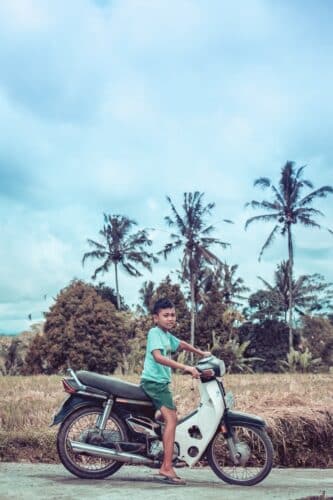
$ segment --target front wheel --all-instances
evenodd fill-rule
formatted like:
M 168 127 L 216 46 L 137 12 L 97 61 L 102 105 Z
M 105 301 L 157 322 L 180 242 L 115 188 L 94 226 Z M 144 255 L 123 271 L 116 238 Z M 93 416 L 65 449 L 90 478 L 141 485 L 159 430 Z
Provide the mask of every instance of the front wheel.
M 247 424 L 240 424 L 231 428 L 232 438 L 237 457 L 237 465 L 233 460 L 228 443 L 222 432 L 217 433 L 209 445 L 207 452 L 208 463 L 216 475 L 225 482 L 238 485 L 251 486 L 260 482 L 270 473 L 273 463 L 273 447 L 270 438 L 265 431 Z
M 57 448 L 59 457 L 63 465 L 73 474 L 81 478 L 90 479 L 102 479 L 115 473 L 124 464 L 108 458 L 94 456 L 83 453 L 77 453 L 73 451 L 70 445 L 70 441 L 78 441 L 96 444 L 93 440 L 97 433 L 96 428 L 97 424 L 103 413 L 103 408 L 97 407 L 84 407 L 77 410 L 70 415 L 63 423 L 59 430 L 57 438 Z M 111 413 L 106 425 L 105 431 L 114 443 L 121 441 L 127 441 L 127 438 L 125 426 L 117 416 Z

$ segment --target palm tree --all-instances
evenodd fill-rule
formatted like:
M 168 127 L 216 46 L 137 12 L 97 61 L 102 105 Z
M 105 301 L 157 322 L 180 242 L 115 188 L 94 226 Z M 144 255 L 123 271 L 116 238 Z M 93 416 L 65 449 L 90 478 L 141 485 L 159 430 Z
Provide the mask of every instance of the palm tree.
M 230 265 L 225 262 L 223 262 L 216 267 L 215 272 L 206 272 L 201 279 L 202 297 L 201 302 L 207 302 L 210 292 L 215 289 L 220 290 L 223 303 L 228 307 L 238 306 L 242 304 L 238 303 L 234 299 L 242 300 L 247 298 L 242 294 L 251 290 L 245 284 L 243 278 L 236 276 L 238 265 Z
M 301 315 L 310 314 L 316 311 L 324 311 L 330 309 L 332 305 L 333 293 L 332 284 L 325 281 L 322 275 L 316 273 L 311 275 L 302 275 L 297 278 L 292 280 L 292 288 L 293 304 L 296 312 Z M 260 276 L 258 276 L 270 294 L 272 302 L 283 312 L 285 322 L 287 319 L 287 314 L 289 307 L 289 263 L 283 260 L 278 266 L 274 274 L 274 285 L 272 285 Z
M 311 192 L 303 197 L 301 197 L 301 193 L 304 187 L 313 189 L 313 185 L 310 181 L 302 179 L 303 171 L 305 166 L 300 167 L 296 171 L 294 162 L 288 161 L 282 169 L 278 188 L 273 185 L 270 179 L 263 177 L 259 178 L 254 182 L 254 186 L 259 186 L 264 189 L 271 187 L 273 193 L 273 197 L 272 201 L 257 201 L 253 200 L 245 205 L 257 209 L 265 209 L 268 213 L 252 217 L 246 221 L 245 230 L 253 222 L 263 221 L 276 223 L 273 228 L 262 248 L 259 255 L 259 262 L 265 251 L 274 240 L 275 237 L 279 231 L 282 236 L 287 236 L 288 246 L 288 277 L 289 299 L 288 309 L 289 311 L 289 347 L 292 348 L 293 344 L 292 317 L 293 304 L 292 287 L 292 282 L 294 259 L 294 246 L 293 241 L 292 226 L 298 223 L 307 227 L 323 229 L 312 217 L 325 214 L 311 206 L 313 201 L 317 198 L 323 198 L 333 191 L 332 186 L 324 186 Z M 329 228 L 329 232 L 333 233 Z
M 243 278 L 235 276 L 238 269 L 238 264 L 229 265 L 224 261 L 222 268 L 223 273 L 222 288 L 225 303 L 229 306 L 236 306 L 241 304 L 232 299 L 238 299 L 242 300 L 246 298 L 242 295 L 250 290 L 245 284 Z
M 140 310 L 144 312 L 151 312 L 151 308 L 153 299 L 153 297 L 155 290 L 155 284 L 150 279 L 149 281 L 145 281 L 139 291 L 139 298 L 141 303 L 139 307 Z
M 173 215 L 164 218 L 169 227 L 174 228 L 178 231 L 171 234 L 171 242 L 166 244 L 163 250 L 159 252 L 166 258 L 173 250 L 182 249 L 183 253 L 181 263 L 182 275 L 183 279 L 189 283 L 191 303 L 191 343 L 194 344 L 195 334 L 195 323 L 197 310 L 196 295 L 198 274 L 203 265 L 214 265 L 220 263 L 220 259 L 209 249 L 213 245 L 218 245 L 225 249 L 229 244 L 219 240 L 210 236 L 214 229 L 212 225 L 205 226 L 205 218 L 210 215 L 216 203 L 203 204 L 203 198 L 204 194 L 197 191 L 193 193 L 184 193 L 184 199 L 182 207 L 183 211 L 182 215 L 177 210 L 170 197 L 167 197 Z M 223 220 L 226 222 L 232 222 L 228 220 Z
M 88 244 L 95 249 L 85 253 L 82 260 L 83 266 L 87 258 L 102 260 L 104 262 L 94 272 L 92 279 L 96 279 L 97 275 L 108 271 L 112 264 L 115 270 L 115 281 L 117 300 L 117 306 L 120 310 L 120 299 L 118 277 L 118 266 L 121 266 L 129 275 L 137 277 L 142 276 L 141 272 L 135 267 L 139 264 L 150 271 L 152 270 L 152 262 L 157 262 L 158 260 L 153 254 L 146 251 L 144 247 L 151 246 L 152 242 L 148 237 L 146 230 L 143 229 L 131 235 L 130 232 L 137 223 L 133 220 L 123 215 L 110 215 L 104 214 L 104 227 L 99 232 L 105 242 L 100 243 L 90 239 L 87 239 Z

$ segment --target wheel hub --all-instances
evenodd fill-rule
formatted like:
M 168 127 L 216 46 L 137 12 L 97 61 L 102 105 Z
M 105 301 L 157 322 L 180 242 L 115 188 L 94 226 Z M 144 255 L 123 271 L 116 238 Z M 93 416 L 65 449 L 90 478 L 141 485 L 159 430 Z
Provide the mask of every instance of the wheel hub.
M 236 449 L 237 457 L 240 465 L 245 466 L 247 463 L 249 459 L 251 451 L 249 447 L 246 443 L 242 442 L 238 443 L 236 443 L 235 447 Z

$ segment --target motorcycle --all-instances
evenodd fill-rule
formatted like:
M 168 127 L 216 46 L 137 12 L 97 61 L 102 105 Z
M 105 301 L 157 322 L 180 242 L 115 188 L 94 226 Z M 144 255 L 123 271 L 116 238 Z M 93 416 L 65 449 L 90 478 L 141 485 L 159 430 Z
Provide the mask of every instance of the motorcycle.
M 61 424 L 57 436 L 57 451 L 64 467 L 79 478 L 101 479 L 113 474 L 125 464 L 137 464 L 159 468 L 163 459 L 162 438 L 164 423 L 155 418 L 155 409 L 151 401 L 140 386 L 107 376 L 88 371 L 76 371 L 69 369 L 70 376 L 62 380 L 63 388 L 69 395 L 53 418 L 51 425 Z M 200 403 L 197 409 L 177 422 L 173 458 L 173 466 L 184 464 L 192 467 L 204 458 L 216 475 L 224 481 L 231 484 L 249 486 L 258 484 L 270 473 L 273 463 L 273 447 L 265 428 L 265 422 L 259 416 L 233 411 L 233 397 L 231 392 L 226 393 L 222 380 L 225 370 L 225 363 L 212 355 L 198 362 L 196 368 L 200 373 L 199 385 Z

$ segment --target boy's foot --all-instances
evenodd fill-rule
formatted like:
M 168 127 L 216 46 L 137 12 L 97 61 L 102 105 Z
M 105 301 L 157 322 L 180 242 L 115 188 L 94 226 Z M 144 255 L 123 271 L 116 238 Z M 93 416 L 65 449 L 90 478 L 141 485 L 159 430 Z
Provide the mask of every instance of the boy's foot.
M 185 485 L 186 483 L 186 481 L 178 476 L 177 475 L 173 476 L 168 475 L 160 473 L 156 475 L 155 476 L 155 477 L 160 478 L 165 482 L 169 484 L 178 485 Z
M 165 482 L 169 484 L 178 485 L 186 485 L 186 481 L 183 479 L 177 476 L 165 476 L 163 480 Z

